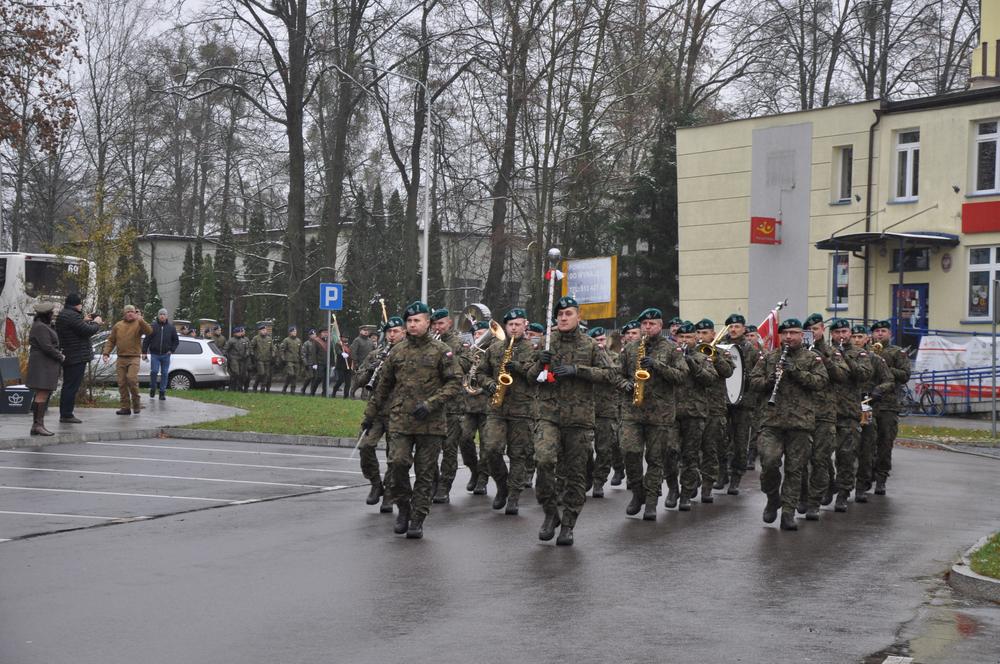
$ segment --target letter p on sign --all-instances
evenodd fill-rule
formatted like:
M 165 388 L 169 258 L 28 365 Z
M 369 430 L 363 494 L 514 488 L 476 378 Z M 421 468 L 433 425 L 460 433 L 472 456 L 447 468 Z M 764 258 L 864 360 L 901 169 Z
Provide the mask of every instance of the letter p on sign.
M 343 285 L 334 283 L 324 283 L 320 285 L 320 299 L 319 310 L 340 311 L 343 306 Z

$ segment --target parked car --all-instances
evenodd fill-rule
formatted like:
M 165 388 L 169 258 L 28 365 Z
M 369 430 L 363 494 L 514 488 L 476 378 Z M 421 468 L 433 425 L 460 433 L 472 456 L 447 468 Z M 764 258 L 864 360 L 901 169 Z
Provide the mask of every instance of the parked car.
M 187 338 L 180 338 L 177 350 L 171 357 L 169 374 L 169 388 L 173 390 L 185 390 L 198 387 L 227 384 L 229 380 L 226 359 L 216 344 L 211 340 Z M 93 346 L 95 355 L 92 370 L 98 382 L 104 384 L 114 384 L 116 380 L 115 362 L 117 358 L 115 354 L 111 355 L 107 364 L 100 358 L 108 333 L 103 333 L 96 336 Z M 150 365 L 148 359 L 140 362 L 139 379 L 141 385 L 149 386 Z

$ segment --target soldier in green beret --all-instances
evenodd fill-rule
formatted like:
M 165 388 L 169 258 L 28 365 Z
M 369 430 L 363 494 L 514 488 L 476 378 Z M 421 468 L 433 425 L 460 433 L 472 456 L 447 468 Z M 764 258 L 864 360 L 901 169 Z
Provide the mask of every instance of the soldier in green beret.
M 272 378 L 273 342 L 270 336 L 270 328 L 266 321 L 257 322 L 258 335 L 251 340 L 250 347 L 251 363 L 255 370 L 253 384 L 253 391 L 269 392 Z
M 617 472 L 624 467 L 621 458 L 619 438 L 619 421 L 621 417 L 622 394 L 618 387 L 609 383 L 599 383 L 594 385 L 595 403 L 595 430 L 594 445 L 595 451 L 592 472 L 592 496 L 596 498 L 604 498 L 604 485 L 612 468 Z M 620 354 L 609 348 L 606 329 L 602 327 L 595 327 L 588 331 L 588 335 L 597 343 L 599 348 L 606 354 L 609 366 L 618 367 Z M 618 484 L 622 483 L 619 477 Z
M 728 441 L 727 407 L 728 401 L 726 381 L 732 376 L 735 370 L 735 364 L 728 352 L 722 349 L 718 349 L 709 357 L 719 377 L 707 390 L 709 412 L 702 441 L 701 462 L 699 468 L 702 481 L 702 503 L 713 503 L 712 489 L 723 489 L 729 483 L 728 470 L 729 446 Z M 716 336 L 714 321 L 704 317 L 695 324 L 697 341 L 701 344 L 711 344 Z M 706 486 L 711 479 L 712 487 Z
M 862 422 L 857 459 L 857 469 L 855 475 L 855 503 L 868 503 L 867 491 L 872 488 L 874 477 L 873 473 L 877 443 L 877 421 L 875 417 L 875 405 L 871 399 L 876 387 L 892 381 L 892 375 L 884 360 L 871 346 L 868 327 L 859 324 L 852 327 L 851 344 L 857 349 L 866 352 L 872 368 L 871 377 L 862 385 Z
M 851 342 L 851 325 L 846 319 L 836 318 L 830 324 L 831 343 L 841 355 L 848 370 L 846 376 L 842 375 L 835 379 L 831 372 L 832 384 L 837 413 L 835 457 L 835 473 L 831 471 L 831 484 L 836 492 L 835 512 L 846 512 L 848 499 L 855 484 L 855 464 L 860 435 L 862 390 L 871 377 L 873 370 L 869 354 L 865 349 L 856 347 Z
M 711 492 L 717 470 L 717 456 L 713 459 L 707 458 L 716 454 L 714 447 L 711 455 L 701 453 L 709 414 L 710 389 L 718 382 L 718 374 L 714 364 L 707 356 L 695 350 L 697 339 L 695 325 L 686 320 L 676 332 L 688 369 L 683 382 L 677 389 L 677 417 L 680 443 L 679 448 L 679 465 L 680 483 L 679 494 L 675 476 L 667 476 L 668 494 L 664 504 L 668 507 L 677 506 L 680 511 L 690 511 L 692 500 L 701 486 L 703 502 L 712 502 Z
M 489 472 L 488 463 L 485 457 L 485 430 L 490 396 L 484 393 L 468 394 L 464 396 L 465 412 L 462 421 L 462 445 L 475 451 L 477 435 L 479 442 L 479 450 L 475 472 L 471 474 L 466 490 L 476 495 L 487 495 Z M 473 343 L 480 343 L 480 347 L 485 350 L 497 341 L 491 337 L 488 341 L 481 341 L 489 332 L 489 321 L 482 320 L 476 322 L 472 327 Z M 465 351 L 470 366 L 478 352 L 471 349 Z
M 726 320 L 728 331 L 720 343 L 733 345 L 737 347 L 742 358 L 742 378 L 743 394 L 738 404 L 728 404 L 728 439 L 725 454 L 720 454 L 720 476 L 725 475 L 727 467 L 729 480 L 727 495 L 739 495 L 741 479 L 748 466 L 748 453 L 751 437 L 753 414 L 757 402 L 750 386 L 750 374 L 760 355 L 758 346 L 750 342 L 746 334 L 747 328 L 745 318 L 741 314 L 733 313 Z
M 874 469 L 876 495 L 885 495 L 887 481 L 890 474 L 892 451 L 898 430 L 900 403 L 899 394 L 910 378 L 911 372 L 910 360 L 902 348 L 891 343 L 892 335 L 892 323 L 886 319 L 872 325 L 872 335 L 879 357 L 883 360 L 891 375 L 891 379 L 876 387 L 871 394 L 875 405 L 875 418 L 877 422 L 877 438 L 876 457 Z
M 302 370 L 301 340 L 297 337 L 297 327 L 293 325 L 288 327 L 288 334 L 278 347 L 278 355 L 280 364 L 283 370 L 284 382 L 282 389 L 283 395 L 288 389 L 293 396 L 296 392 L 296 381 Z
M 470 441 L 462 435 L 462 423 L 467 401 L 461 395 L 446 404 L 446 414 L 448 422 L 447 433 L 443 446 L 438 482 L 433 499 L 434 503 L 450 503 L 450 491 L 457 473 L 459 448 L 461 451 L 463 462 L 470 470 L 474 477 L 477 472 L 477 457 L 474 442 Z M 472 359 L 465 354 L 465 346 L 454 330 L 454 322 L 448 309 L 442 308 L 434 311 L 431 315 L 431 324 L 433 332 L 438 335 L 439 340 L 447 345 L 452 351 L 463 374 L 468 371 Z

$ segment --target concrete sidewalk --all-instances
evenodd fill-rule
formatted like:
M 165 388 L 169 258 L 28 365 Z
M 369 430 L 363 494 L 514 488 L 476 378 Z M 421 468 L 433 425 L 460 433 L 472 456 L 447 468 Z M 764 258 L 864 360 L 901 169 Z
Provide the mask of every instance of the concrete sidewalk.
M 916 416 L 900 417 L 900 424 L 915 426 L 936 427 L 971 430 L 991 430 L 992 425 L 990 418 L 982 419 L 969 418 L 956 416 L 944 417 Z
M 95 441 L 110 441 L 157 437 L 163 428 L 176 427 L 246 414 L 244 410 L 228 406 L 203 403 L 170 396 L 166 401 L 150 400 L 144 396 L 142 414 L 125 416 L 115 414 L 115 408 L 77 408 L 75 415 L 84 422 L 80 424 L 59 424 L 58 408 L 50 406 L 46 419 L 46 427 L 56 435 L 51 437 L 30 436 L 31 415 L 0 415 L 0 449 Z

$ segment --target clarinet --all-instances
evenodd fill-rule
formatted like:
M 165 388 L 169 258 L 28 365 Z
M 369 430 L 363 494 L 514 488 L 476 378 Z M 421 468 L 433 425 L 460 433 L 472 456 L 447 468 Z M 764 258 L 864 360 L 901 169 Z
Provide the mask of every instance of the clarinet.
M 788 345 L 783 345 L 782 350 L 775 373 L 775 383 L 770 397 L 768 401 L 768 405 L 775 405 L 777 401 L 777 395 L 784 371 L 782 364 L 786 358 L 788 350 Z

